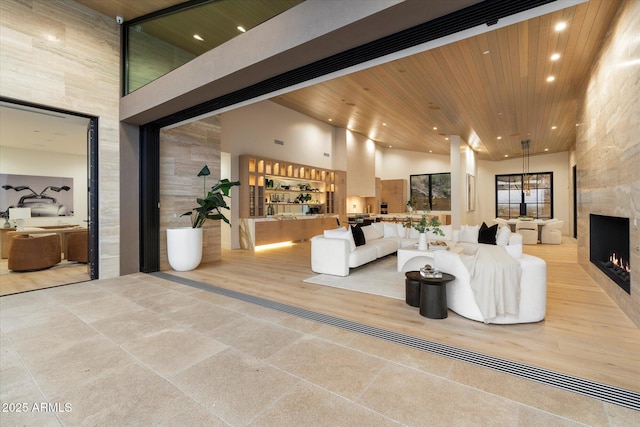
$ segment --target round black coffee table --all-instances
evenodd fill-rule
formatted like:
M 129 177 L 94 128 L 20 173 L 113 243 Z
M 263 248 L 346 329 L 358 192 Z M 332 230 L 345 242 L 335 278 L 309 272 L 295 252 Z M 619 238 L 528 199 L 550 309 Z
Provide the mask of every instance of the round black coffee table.
M 425 278 L 420 276 L 421 285 L 420 296 L 420 315 L 433 319 L 442 319 L 447 318 L 448 312 L 446 290 L 446 284 L 451 281 L 455 280 L 455 276 L 447 273 L 442 273 L 442 278 Z

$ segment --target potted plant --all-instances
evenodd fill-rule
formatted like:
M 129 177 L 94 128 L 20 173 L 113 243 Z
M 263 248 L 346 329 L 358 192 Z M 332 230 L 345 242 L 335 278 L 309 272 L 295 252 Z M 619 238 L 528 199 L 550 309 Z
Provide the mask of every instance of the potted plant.
M 444 236 L 444 232 L 439 227 L 441 224 L 439 220 L 435 217 L 431 217 L 428 213 L 423 214 L 419 220 L 415 220 L 410 217 L 405 217 L 404 227 L 412 227 L 419 232 L 418 249 L 421 250 L 427 250 L 427 237 L 426 233 L 430 231 L 437 235 Z
M 182 214 L 191 218 L 191 227 L 167 228 L 167 252 L 170 265 L 176 271 L 188 271 L 196 268 L 200 263 L 202 256 L 202 228 L 206 220 L 222 220 L 230 225 L 229 220 L 220 209 L 230 209 L 224 197 L 229 197 L 230 187 L 241 185 L 239 181 L 232 182 L 227 179 L 220 180 L 206 192 L 206 177 L 211 174 L 206 164 L 196 176 L 203 176 L 203 198 L 195 199 L 198 206 Z

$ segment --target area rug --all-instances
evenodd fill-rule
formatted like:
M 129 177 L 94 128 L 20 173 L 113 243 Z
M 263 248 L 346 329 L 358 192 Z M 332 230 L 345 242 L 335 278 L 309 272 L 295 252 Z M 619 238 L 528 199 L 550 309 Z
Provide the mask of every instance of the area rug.
M 345 277 L 323 274 L 315 275 L 304 280 L 304 282 L 333 287 L 399 299 L 405 300 L 405 277 L 403 272 L 397 272 L 397 259 L 395 255 L 390 255 L 351 270 L 349 275 Z

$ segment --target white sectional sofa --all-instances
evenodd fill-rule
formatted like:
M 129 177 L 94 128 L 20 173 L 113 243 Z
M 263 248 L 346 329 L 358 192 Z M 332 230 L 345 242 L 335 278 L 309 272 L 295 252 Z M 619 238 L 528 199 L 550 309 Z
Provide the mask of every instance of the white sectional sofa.
M 530 323 L 544 320 L 546 312 L 546 262 L 538 257 L 520 253 L 520 257 L 514 257 L 518 252 L 508 251 L 511 256 L 517 259 L 521 267 L 519 308 L 517 315 L 503 314 L 491 319 L 484 319 L 473 293 L 471 286 L 471 277 L 469 271 L 461 259 L 461 255 L 450 251 L 439 251 L 434 254 L 435 266 L 438 270 L 454 275 L 456 279 L 447 284 L 447 304 L 449 309 L 464 317 L 480 322 L 502 324 Z
M 399 249 L 417 244 L 419 233 L 414 229 L 405 228 L 401 223 L 379 222 L 361 228 L 364 234 L 365 244 L 358 247 L 349 228 L 344 227 L 333 230 L 325 230 L 323 235 L 314 236 L 311 240 L 311 267 L 314 272 L 339 276 L 348 276 L 350 268 L 355 268 L 395 252 Z M 453 230 L 451 224 L 439 227 L 444 232 L 444 236 L 435 235 L 431 232 L 426 234 L 429 240 L 439 240 L 447 242 L 449 246 L 458 246 L 463 250 L 478 244 L 478 236 L 479 226 L 464 226 L 459 230 Z M 509 245 L 508 251 L 512 252 L 517 256 L 522 254 L 522 237 L 516 233 L 512 233 L 507 226 L 498 244 Z
M 370 225 L 361 227 L 366 243 L 360 246 L 356 246 L 351 230 L 345 227 L 334 230 L 326 230 L 324 235 L 314 236 L 311 240 L 311 265 L 313 272 L 341 276 L 348 276 L 350 268 L 358 267 L 377 259 L 394 253 L 400 248 L 416 244 L 418 240 L 417 231 L 406 228 L 400 223 L 378 222 Z M 445 236 L 436 236 L 441 240 L 451 240 L 452 234 L 451 225 L 439 227 L 445 232 Z M 437 237 L 433 235 L 429 237 L 434 239 Z

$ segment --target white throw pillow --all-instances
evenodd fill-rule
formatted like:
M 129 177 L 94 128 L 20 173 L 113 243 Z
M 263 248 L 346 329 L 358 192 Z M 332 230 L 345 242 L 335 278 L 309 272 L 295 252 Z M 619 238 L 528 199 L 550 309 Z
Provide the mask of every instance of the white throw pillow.
M 366 242 L 382 238 L 382 234 L 377 228 L 372 225 L 371 225 L 360 227 L 363 232 L 365 239 Z
M 440 229 L 444 234 L 444 236 L 439 235 L 434 233 L 431 229 L 427 234 L 427 238 L 430 240 L 448 240 L 448 241 L 452 240 L 452 226 L 450 225 L 442 225 L 438 227 L 440 228 Z
M 397 231 L 397 227 L 395 223 L 385 222 L 383 224 L 384 230 L 384 234 L 383 234 L 385 238 L 394 237 L 399 237 Z
M 459 241 L 461 242 L 478 243 L 479 226 L 477 225 L 472 226 L 466 225 L 462 225 L 460 231 L 460 236 Z
M 408 234 L 408 230 L 404 225 L 403 223 L 396 223 L 398 237 L 405 238 L 406 238 Z
M 410 227 L 410 228 L 408 231 L 408 238 L 413 239 L 418 239 L 420 233 L 414 227 Z
M 343 239 L 348 241 L 350 246 L 350 251 L 354 251 L 356 247 L 352 232 L 349 228 L 340 228 L 328 230 L 324 230 L 324 237 L 327 238 L 339 239 Z
M 384 235 L 384 227 L 383 222 L 375 222 L 369 225 L 377 231 L 380 237 L 378 238 L 382 238 Z
M 496 245 L 505 246 L 509 244 L 511 233 L 510 227 L 507 225 L 508 226 L 503 226 L 499 228 L 496 237 Z
M 522 258 L 523 250 L 523 246 L 520 244 L 511 244 L 513 245 L 508 245 L 504 246 L 505 249 L 507 253 L 513 257 L 513 258 L 518 259 Z

